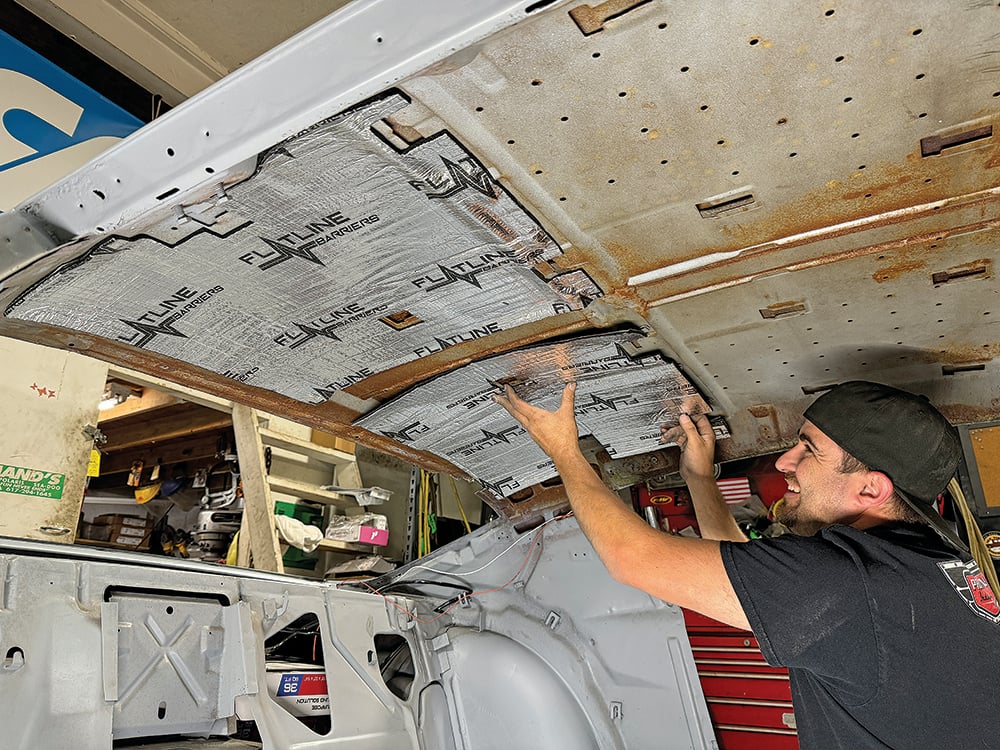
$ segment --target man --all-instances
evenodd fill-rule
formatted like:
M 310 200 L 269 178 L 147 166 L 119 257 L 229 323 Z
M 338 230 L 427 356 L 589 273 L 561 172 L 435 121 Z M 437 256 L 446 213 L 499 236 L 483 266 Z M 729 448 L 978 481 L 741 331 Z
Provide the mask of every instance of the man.
M 681 447 L 681 472 L 691 493 L 703 539 L 674 536 L 651 528 L 604 486 L 579 449 L 573 407 L 575 385 L 566 386 L 560 407 L 554 413 L 529 405 L 508 389 L 498 400 L 554 461 L 581 527 L 613 577 L 661 599 L 684 606 L 741 629 L 752 629 L 769 664 L 789 667 L 801 748 L 822 748 L 1000 748 L 1000 609 L 977 565 L 938 537 L 951 532 L 932 506 L 957 468 L 962 453 L 953 427 L 923 398 L 879 384 L 852 381 L 830 389 L 807 409 L 797 445 L 782 455 L 775 466 L 785 473 L 788 489 L 775 515 L 796 533 L 748 543 L 726 507 L 713 478 L 714 434 L 705 416 L 680 416 L 680 426 L 665 435 Z

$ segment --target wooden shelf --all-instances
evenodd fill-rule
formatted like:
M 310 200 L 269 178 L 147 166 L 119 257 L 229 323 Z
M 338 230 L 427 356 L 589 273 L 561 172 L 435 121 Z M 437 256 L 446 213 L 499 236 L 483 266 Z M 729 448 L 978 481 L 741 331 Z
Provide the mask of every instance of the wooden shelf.
M 131 545 L 119 544 L 114 542 L 88 539 L 77 537 L 73 543 L 86 546 L 101 547 L 111 549 L 149 553 L 149 545 L 142 547 L 135 545 Z
M 274 491 L 293 496 L 298 498 L 335 506 L 339 509 L 345 509 L 351 507 L 357 507 L 357 503 L 352 496 L 330 491 L 320 490 L 317 485 L 313 485 L 282 477 L 268 476 L 266 480 L 270 488 Z
M 325 551 L 336 551 L 366 553 L 374 553 L 376 548 L 375 545 L 371 545 L 359 543 L 351 543 L 327 539 L 323 539 L 319 544 L 317 549 Z
M 262 427 L 259 431 L 262 443 L 266 446 L 270 446 L 287 450 L 337 466 L 346 465 L 355 462 L 355 456 L 349 453 L 317 444 L 270 430 Z

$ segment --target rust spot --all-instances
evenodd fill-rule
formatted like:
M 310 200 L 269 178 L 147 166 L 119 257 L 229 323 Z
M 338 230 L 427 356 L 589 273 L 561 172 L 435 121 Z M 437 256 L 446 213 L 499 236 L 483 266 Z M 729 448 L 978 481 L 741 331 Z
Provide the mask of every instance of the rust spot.
M 609 265 L 596 266 L 599 270 L 604 272 L 601 281 L 607 282 L 601 286 L 607 291 L 611 288 L 624 287 L 629 274 L 627 269 L 642 263 L 646 259 L 643 253 L 613 240 L 600 243 L 605 251 L 599 258 L 608 258 Z M 576 253 L 581 262 L 587 262 L 588 272 L 594 278 L 593 267 L 594 254 L 587 255 Z
M 945 351 L 940 351 L 935 359 L 943 364 L 959 365 L 964 364 L 987 362 L 1000 357 L 1000 342 L 990 342 L 990 343 L 950 345 Z
M 989 405 L 951 404 L 937 404 L 939 409 L 949 421 L 955 424 L 974 424 L 996 420 L 1000 415 L 1000 399 L 993 399 Z
M 753 222 L 724 219 L 719 229 L 724 236 L 715 244 L 689 248 L 673 254 L 642 252 L 623 257 L 618 262 L 634 276 L 663 266 L 748 247 L 755 247 L 754 257 L 777 250 L 783 253 L 792 247 L 913 221 L 925 216 L 965 209 L 973 205 L 995 202 L 996 196 L 985 190 L 970 192 L 954 162 L 955 158 L 970 160 L 970 166 L 982 163 L 978 151 L 939 161 L 920 160 L 919 153 L 909 154 L 906 162 L 866 164 L 863 172 L 858 171 L 856 163 L 845 165 L 843 179 L 829 181 L 832 187 L 825 184 L 793 201 L 780 205 L 780 211 L 767 204 L 758 209 Z M 693 277 L 690 285 L 682 281 L 679 275 L 662 285 L 673 287 L 669 295 L 657 293 L 653 287 L 644 288 L 644 298 L 658 300 L 706 287 Z M 743 264 L 750 255 L 742 256 L 703 267 L 682 276 L 699 277 L 702 271 Z M 912 211 L 912 207 L 941 201 L 949 196 L 958 196 L 946 200 L 936 211 L 931 206 L 922 213 Z M 778 245 L 772 244 L 776 238 L 785 238 L 811 232 L 822 233 Z M 875 216 L 862 224 L 851 224 L 847 222 Z M 880 214 L 894 211 L 900 212 L 886 217 Z M 863 198 L 871 192 L 873 198 Z
M 904 188 L 908 191 L 913 190 L 912 184 L 917 183 L 922 184 L 933 184 L 924 182 L 927 178 L 922 173 L 918 174 L 911 172 L 891 172 L 882 181 L 875 183 L 868 181 L 863 188 L 842 193 L 841 197 L 846 200 L 855 200 L 870 195 L 881 197 L 899 193 L 899 188 Z M 924 202 L 933 198 L 929 198 L 906 201 L 911 204 L 915 202 Z M 866 170 L 870 179 L 871 172 Z
M 809 311 L 807 306 L 804 300 L 792 300 L 772 304 L 758 311 L 764 319 L 774 319 L 799 314 L 803 314 Z
M 1000 220 L 993 219 L 938 231 L 897 238 L 886 242 L 863 246 L 799 262 L 782 264 L 776 267 L 784 271 L 792 272 L 874 254 L 891 251 L 937 253 L 932 248 L 934 243 L 953 235 L 969 234 L 1000 227 Z M 655 291 L 644 289 L 643 297 L 660 302 L 666 301 L 670 297 L 697 291 L 703 292 L 718 288 L 732 286 L 748 282 L 777 268 L 758 268 L 750 273 L 731 276 L 719 284 L 706 285 L 693 278 L 685 279 L 685 284 L 671 290 L 670 295 L 657 295 Z M 752 257 L 759 258 L 782 251 L 797 244 L 808 244 L 807 240 L 797 243 L 785 243 L 781 245 L 767 245 L 756 252 Z M 746 261 L 746 256 L 722 261 L 703 267 L 698 271 L 708 271 L 733 266 Z M 835 238 L 850 234 L 857 230 L 851 228 L 843 228 L 829 233 L 825 238 Z M 947 206 L 945 210 L 960 209 L 970 204 Z M 873 228 L 894 222 L 868 224 L 868 228 Z M 974 205 L 987 201 L 977 199 Z
M 641 261 L 641 255 L 625 245 L 611 241 L 602 243 L 603 252 L 588 252 L 572 246 L 556 261 L 561 269 L 569 270 L 585 266 L 586 272 L 604 292 L 604 300 L 612 305 L 619 303 L 626 307 L 644 314 L 648 309 L 648 304 L 644 297 L 634 288 L 627 285 L 626 269 L 633 263 Z
M 383 119 L 394 134 L 406 143 L 410 144 L 414 143 L 422 138 L 421 133 L 415 128 L 407 124 L 401 123 L 393 116 L 389 116 Z
M 879 268 L 872 274 L 872 278 L 879 283 L 894 280 L 903 275 L 925 268 L 927 264 L 925 261 L 915 260 L 910 260 Z
M 737 247 L 766 243 L 772 239 L 820 229 L 855 218 L 935 201 L 948 194 L 949 183 L 957 178 L 945 161 L 931 163 L 919 157 L 919 148 L 915 148 L 904 164 L 890 163 L 866 164 L 864 187 L 856 187 L 853 180 L 848 180 L 849 175 L 855 172 L 854 165 L 846 165 L 844 179 L 833 189 L 823 186 L 787 204 L 766 221 L 728 227 L 727 234 L 738 242 L 711 250 L 723 251 Z M 865 203 L 855 209 L 846 209 L 837 203 L 837 198 Z M 874 199 L 862 198 L 872 192 Z M 697 254 L 704 254 L 705 249 L 700 249 Z M 955 192 L 967 193 L 967 189 Z
M 780 435 L 780 426 L 778 412 L 776 408 L 773 404 L 763 404 L 759 405 L 753 405 L 747 408 L 748 412 L 756 419 L 757 435 L 758 441 L 766 443 L 773 443 Z

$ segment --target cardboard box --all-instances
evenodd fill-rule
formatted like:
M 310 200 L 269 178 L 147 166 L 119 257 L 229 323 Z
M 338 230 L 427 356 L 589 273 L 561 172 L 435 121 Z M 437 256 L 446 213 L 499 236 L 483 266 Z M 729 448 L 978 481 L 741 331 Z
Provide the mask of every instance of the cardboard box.
M 78 535 L 80 538 L 94 541 L 110 541 L 111 529 L 109 526 L 95 524 L 91 522 L 81 521 L 79 528 Z
M 325 671 L 320 670 L 280 669 L 269 663 L 266 679 L 269 693 L 275 701 L 291 714 L 299 717 L 323 715 L 330 715 L 330 702 Z
M 312 429 L 310 441 L 324 447 L 336 449 L 353 455 L 355 452 L 355 444 L 351 441 L 330 434 Z
M 124 514 L 103 514 L 95 518 L 93 523 L 97 525 L 144 528 L 142 529 L 151 528 L 151 521 L 149 518 Z
M 141 550 L 149 549 L 152 532 L 152 519 L 122 514 L 105 514 L 95 518 L 91 527 L 92 539 L 99 541 L 107 541 L 114 544 Z

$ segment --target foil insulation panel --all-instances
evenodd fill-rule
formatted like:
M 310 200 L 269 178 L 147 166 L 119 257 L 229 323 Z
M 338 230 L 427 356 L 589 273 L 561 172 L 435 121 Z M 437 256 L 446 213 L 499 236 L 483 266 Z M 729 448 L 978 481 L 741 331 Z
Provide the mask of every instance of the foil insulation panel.
M 562 254 L 550 236 L 455 138 L 446 131 L 401 149 L 379 135 L 377 125 L 408 104 L 400 94 L 392 93 L 320 123 L 262 154 L 253 177 L 168 219 L 85 244 L 82 253 L 23 294 L 8 310 L 9 317 L 84 331 L 162 354 L 309 403 L 320 403 L 336 391 L 373 374 L 424 357 L 451 346 L 582 307 L 602 293 L 582 270 L 544 278 L 535 267 Z
M 484 484 L 488 490 L 502 497 L 557 475 L 553 464 L 519 424 L 492 398 L 509 384 L 521 398 L 546 409 L 557 409 L 565 383 L 577 382 L 575 412 L 580 436 L 593 435 L 614 459 L 659 449 L 662 424 L 676 424 L 680 413 L 708 413 L 708 405 L 676 365 L 658 354 L 637 355 L 634 343 L 643 336 L 637 331 L 616 331 L 528 347 L 475 362 L 416 386 L 357 420 L 357 425 L 443 457 Z

